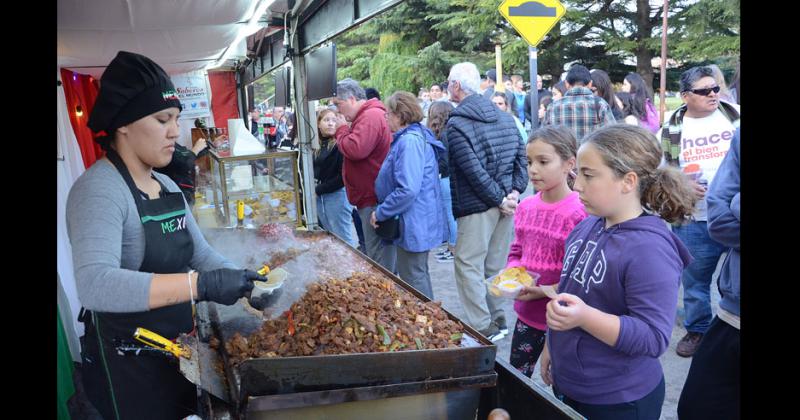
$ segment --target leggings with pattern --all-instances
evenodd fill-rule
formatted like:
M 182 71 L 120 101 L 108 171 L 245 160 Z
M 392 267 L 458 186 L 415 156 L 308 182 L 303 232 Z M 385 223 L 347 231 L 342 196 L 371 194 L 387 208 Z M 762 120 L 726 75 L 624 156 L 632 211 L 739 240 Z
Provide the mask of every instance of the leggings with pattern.
M 531 377 L 534 371 L 535 365 L 544 348 L 545 336 L 545 332 L 528 325 L 518 319 L 517 320 L 512 338 L 510 358 L 510 364 L 526 376 Z

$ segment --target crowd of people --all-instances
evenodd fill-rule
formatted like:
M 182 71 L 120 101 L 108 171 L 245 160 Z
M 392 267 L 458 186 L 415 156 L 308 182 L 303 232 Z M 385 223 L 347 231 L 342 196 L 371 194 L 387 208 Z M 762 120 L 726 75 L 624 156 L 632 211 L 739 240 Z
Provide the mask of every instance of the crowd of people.
M 728 167 L 738 163 L 739 107 L 712 67 L 694 67 L 683 73 L 680 82 L 682 105 L 660 124 L 651 93 L 640 74 L 629 73 L 617 92 L 606 71 L 573 65 L 548 93 L 537 79 L 539 124 L 531 127 L 529 97 L 519 76 L 508 77 L 505 92 L 497 92 L 496 74 L 492 68 L 482 76 L 474 64 L 466 62 L 452 66 L 446 82 L 420 89 L 417 95 L 402 91 L 392 93 L 384 103 L 350 78 L 338 82 L 336 97 L 318 115 L 319 136 L 324 142 L 315 164 L 321 225 L 354 245 L 352 222 L 363 230 L 365 254 L 433 300 L 427 255 L 441 245 L 436 260 L 454 263 L 455 285 L 466 322 L 494 342 L 511 332 L 499 298 L 488 291 L 487 281 L 506 268 L 521 267 L 537 276 L 535 285 L 523 287 L 513 306 L 518 318 L 512 332 L 511 364 L 530 377 L 539 362 L 544 383 L 552 385 L 556 396 L 589 418 L 659 418 L 665 395 L 665 378 L 658 358 L 667 350 L 677 309 L 679 287 L 683 285 L 686 334 L 676 346 L 679 356 L 703 355 L 694 360 L 680 402 L 681 418 L 703 418 L 738 397 L 739 282 L 738 275 L 738 171 Z M 723 298 L 718 315 L 712 321 L 710 295 L 711 277 L 722 253 L 727 253 L 720 281 Z M 334 183 L 339 199 L 329 198 L 322 186 Z M 550 300 L 542 286 L 556 286 L 558 296 Z M 735 346 L 737 353 L 714 359 L 714 351 L 727 351 Z M 519 201 L 530 183 L 535 194 Z M 354 205 L 360 219 L 346 217 Z M 728 417 L 737 418 L 735 404 Z
M 680 419 L 739 418 L 740 244 L 740 109 L 736 101 L 740 92 L 737 79 L 728 90 L 712 67 L 693 67 L 681 74 L 680 93 L 683 104 L 659 124 L 653 122 L 652 96 L 639 75 L 627 75 L 621 92 L 614 92 L 606 73 L 575 64 L 547 96 L 539 127 L 525 127 L 534 108 L 524 106 L 521 78 L 509 77 L 505 92 L 495 92 L 498 83 L 492 69 L 482 76 L 475 65 L 466 61 L 452 66 L 445 83 L 432 85 L 427 97 L 398 90 L 381 102 L 379 91 L 366 91 L 355 79 L 341 79 L 329 107 L 320 110 L 316 121 L 321 145 L 314 155 L 315 190 L 320 224 L 433 300 L 428 254 L 443 243 L 438 260 L 454 264 L 455 287 L 465 316 L 464 321 L 493 342 L 510 333 L 500 299 L 488 290 L 486 283 L 504 269 L 522 267 L 537 278 L 516 297 L 510 363 L 529 377 L 538 362 L 543 380 L 562 401 L 590 419 L 657 419 L 665 397 L 665 380 L 659 358 L 668 348 L 682 284 L 686 334 L 676 346 L 679 356 L 694 357 L 677 407 Z M 88 397 L 104 417 L 183 418 L 196 408 L 196 388 L 176 370 L 173 359 L 154 357 L 131 339 L 136 328 L 144 327 L 171 340 L 193 329 L 193 302 L 206 300 L 229 306 L 248 294 L 262 275 L 236 266 L 207 244 L 177 183 L 154 169 L 166 167 L 175 155 L 181 105 L 168 74 L 147 56 L 121 51 L 107 67 L 88 124 L 106 153 L 75 181 L 67 200 L 66 219 L 85 334 L 82 338 L 82 378 Z M 710 281 L 721 254 L 726 254 L 717 283 L 722 297 L 716 317 L 711 315 Z M 273 109 L 275 137 L 281 128 L 282 110 Z M 531 183 L 536 194 L 519 200 Z

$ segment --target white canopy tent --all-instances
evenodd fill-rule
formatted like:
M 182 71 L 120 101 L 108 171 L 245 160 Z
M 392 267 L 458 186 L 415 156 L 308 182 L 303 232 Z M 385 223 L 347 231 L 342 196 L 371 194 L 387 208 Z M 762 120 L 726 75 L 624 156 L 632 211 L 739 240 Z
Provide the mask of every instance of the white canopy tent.
M 228 65 L 235 59 L 240 59 L 246 56 L 244 37 L 255 32 L 264 25 L 257 22 L 264 16 L 281 15 L 287 11 L 287 0 L 58 0 L 57 35 L 58 66 L 98 78 L 119 50 L 125 50 L 142 54 L 156 61 L 171 75 L 204 69 L 221 58 L 228 48 L 233 48 L 223 66 Z

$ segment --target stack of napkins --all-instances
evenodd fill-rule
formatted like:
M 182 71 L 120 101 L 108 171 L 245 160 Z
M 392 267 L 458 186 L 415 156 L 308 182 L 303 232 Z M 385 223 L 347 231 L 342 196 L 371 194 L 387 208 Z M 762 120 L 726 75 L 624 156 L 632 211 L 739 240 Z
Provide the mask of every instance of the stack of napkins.
M 265 146 L 253 136 L 244 124 L 243 119 L 228 119 L 228 127 L 231 155 L 234 156 L 245 156 L 265 153 Z

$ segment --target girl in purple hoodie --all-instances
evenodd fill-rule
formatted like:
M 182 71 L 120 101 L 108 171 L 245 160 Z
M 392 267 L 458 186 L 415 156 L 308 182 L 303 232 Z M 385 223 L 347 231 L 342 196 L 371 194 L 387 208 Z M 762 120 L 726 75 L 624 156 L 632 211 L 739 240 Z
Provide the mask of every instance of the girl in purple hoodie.
M 658 358 L 667 348 L 676 316 L 677 296 L 682 270 L 692 259 L 686 247 L 668 228 L 665 220 L 671 223 L 685 220 L 693 212 L 694 196 L 686 178 L 673 167 L 659 168 L 662 152 L 657 140 L 647 129 L 624 124 L 615 124 L 598 130 L 587 136 L 577 155 L 578 175 L 574 187 L 590 216 L 579 223 L 567 238 L 564 262 L 560 278 L 557 298 L 547 304 L 546 318 L 548 329 L 545 349 L 541 356 L 542 379 L 553 386 L 554 394 L 589 419 L 659 419 L 665 394 L 663 371 Z

